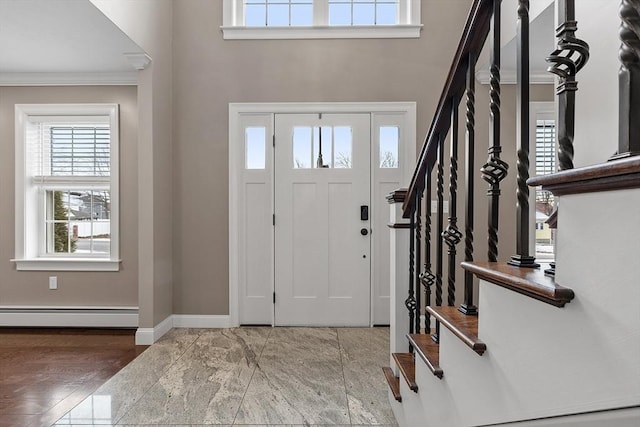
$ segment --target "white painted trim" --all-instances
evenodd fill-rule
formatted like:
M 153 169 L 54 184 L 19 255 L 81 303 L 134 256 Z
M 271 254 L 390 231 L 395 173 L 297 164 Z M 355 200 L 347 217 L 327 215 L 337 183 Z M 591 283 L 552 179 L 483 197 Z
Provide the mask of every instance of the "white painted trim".
M 172 329 L 173 325 L 173 316 L 169 316 L 153 328 L 140 328 L 136 331 L 135 340 L 135 345 L 150 345 L 154 343 Z
M 129 86 L 138 84 L 138 78 L 136 70 L 131 72 L 71 73 L 0 73 L 0 86 L 83 86 L 106 85 L 119 85 Z
M 238 168 L 242 145 L 233 143 L 241 137 L 238 133 L 239 122 L 241 114 L 328 113 L 406 113 L 406 127 L 408 144 L 404 144 L 404 151 L 402 155 L 407 165 L 403 170 L 405 176 L 403 181 L 408 183 L 410 178 L 416 159 L 416 146 L 410 142 L 416 142 L 417 112 L 417 102 L 328 102 L 308 103 L 229 103 L 229 110 L 229 237 L 229 327 L 239 327 L 239 277 L 238 270 L 239 266 L 238 253 L 239 248 L 238 235 L 239 202 L 237 191 L 239 180 L 239 172 Z
M 220 26 L 224 39 L 229 40 L 281 39 L 380 39 L 403 38 L 419 38 L 422 29 L 422 25 L 392 25 L 384 26 L 380 25 L 364 26 L 325 26 L 295 27 L 296 26 L 279 27 L 256 27 L 234 26 Z
M 339 38 L 343 39 L 354 38 L 419 38 L 422 29 L 421 20 L 421 0 L 400 0 L 398 11 L 398 24 L 392 25 L 342 26 L 328 25 L 329 15 L 329 9 L 328 0 L 313 0 L 313 26 L 249 27 L 244 26 L 243 0 L 223 0 L 223 24 L 220 28 L 224 39 L 332 39 Z
M 228 328 L 232 326 L 231 324 L 229 315 L 179 315 L 173 314 L 173 328 Z
M 16 270 L 21 271 L 119 271 L 121 260 L 101 259 L 91 258 L 59 259 L 53 259 L 39 258 L 37 259 L 11 259 L 16 265 Z
M 555 84 L 554 76 L 552 74 L 545 72 L 532 72 L 530 75 L 530 84 Z M 510 85 L 517 84 L 516 74 L 515 71 L 509 70 L 502 70 L 500 84 Z M 476 72 L 476 78 L 481 84 L 485 85 L 489 84 L 490 78 L 490 74 L 489 70 L 480 70 Z
M 0 306 L 0 326 L 7 327 L 77 327 L 132 328 L 138 326 L 138 307 L 79 307 L 35 306 Z
M 145 69 L 152 61 L 150 56 L 143 52 L 136 52 L 132 53 L 123 53 L 123 54 L 127 60 L 134 69 L 139 71 Z
M 15 262 L 18 270 L 51 271 L 118 271 L 120 267 L 119 246 L 119 205 L 119 139 L 120 135 L 119 120 L 119 103 L 55 104 L 44 103 L 42 104 L 15 104 L 15 111 L 15 230 L 15 258 L 11 261 Z M 33 191 L 34 187 L 30 183 L 26 173 L 28 155 L 26 127 L 31 117 L 37 116 L 50 117 L 65 116 L 107 116 L 110 129 L 110 165 L 109 188 L 111 196 L 111 252 L 109 258 L 72 256 L 54 257 L 44 254 L 40 229 L 44 213 L 36 208 L 34 199 L 26 196 L 27 190 Z

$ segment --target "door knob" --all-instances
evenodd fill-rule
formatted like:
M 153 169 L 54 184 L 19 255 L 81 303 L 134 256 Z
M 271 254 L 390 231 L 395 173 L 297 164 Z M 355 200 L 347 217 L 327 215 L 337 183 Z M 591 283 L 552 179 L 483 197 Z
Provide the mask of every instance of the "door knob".
M 367 228 L 362 228 L 360 231 L 361 235 L 365 236 L 368 235 L 369 232 Z

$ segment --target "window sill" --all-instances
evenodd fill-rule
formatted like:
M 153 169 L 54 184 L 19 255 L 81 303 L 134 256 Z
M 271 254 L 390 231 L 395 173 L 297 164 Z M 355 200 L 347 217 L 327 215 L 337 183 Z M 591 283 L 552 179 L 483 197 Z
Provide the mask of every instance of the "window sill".
M 323 26 L 301 27 L 255 27 L 233 26 L 224 26 L 220 27 L 223 33 L 223 38 L 227 40 L 284 39 L 354 39 L 359 38 L 364 39 L 419 38 L 422 27 L 422 25 L 395 25 L 381 26 Z
M 120 271 L 120 260 L 105 259 L 93 258 L 77 258 L 73 259 L 51 258 L 36 258 L 32 259 L 14 259 L 10 261 L 15 262 L 17 271 Z

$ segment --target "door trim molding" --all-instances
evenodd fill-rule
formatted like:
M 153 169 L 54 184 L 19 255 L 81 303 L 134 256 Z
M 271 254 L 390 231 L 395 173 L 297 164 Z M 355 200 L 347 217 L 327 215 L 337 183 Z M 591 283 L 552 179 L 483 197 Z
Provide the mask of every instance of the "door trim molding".
M 406 132 L 406 141 L 413 141 L 414 144 L 404 144 L 404 151 L 401 156 L 406 165 L 414 165 L 416 157 L 416 115 L 417 107 L 415 102 L 320 102 L 316 103 L 310 102 L 296 103 L 229 103 L 229 139 L 228 143 L 229 153 L 229 320 L 230 326 L 239 326 L 239 258 L 238 254 L 239 246 L 238 236 L 239 228 L 239 200 L 237 192 L 239 181 L 239 158 L 242 154 L 242 145 L 233 142 L 240 140 L 239 127 L 241 116 L 251 114 L 277 114 L 326 113 L 401 113 L 405 115 L 407 121 Z M 407 166 L 404 170 L 403 182 L 408 182 L 412 168 Z

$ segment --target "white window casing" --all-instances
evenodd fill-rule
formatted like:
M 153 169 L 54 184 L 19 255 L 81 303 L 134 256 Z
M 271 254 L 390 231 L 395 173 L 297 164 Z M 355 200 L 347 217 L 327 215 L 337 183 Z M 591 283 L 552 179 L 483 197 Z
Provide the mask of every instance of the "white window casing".
M 17 104 L 15 108 L 15 256 L 16 270 L 65 271 L 118 271 L 120 267 L 119 250 L 119 148 L 118 104 Z M 66 192 L 71 195 L 71 190 L 90 192 L 91 215 L 83 225 L 89 225 L 92 234 L 89 253 L 73 253 L 69 246 L 68 252 L 51 251 L 51 232 L 59 218 L 51 217 L 52 205 L 47 196 L 52 197 L 53 192 Z M 93 152 L 89 156 L 88 165 L 93 161 L 94 172 L 87 172 L 86 166 L 74 164 L 59 166 L 56 174 L 52 165 L 51 140 L 47 140 L 51 129 L 62 125 L 75 129 L 79 127 L 101 129 L 109 127 L 108 146 L 108 170 L 94 171 L 99 158 L 97 145 L 99 140 L 94 135 Z M 94 251 L 95 240 L 93 233 L 101 223 L 106 225 L 109 234 L 108 251 Z M 109 194 L 103 199 L 108 208 L 107 220 L 94 218 L 94 191 Z M 79 150 L 87 149 L 71 137 L 71 144 Z M 73 154 L 69 158 L 75 161 L 77 155 Z
M 329 0 L 313 0 L 313 25 L 307 26 L 245 26 L 244 19 L 244 0 L 223 0 L 223 24 L 221 28 L 224 39 L 234 40 L 243 39 L 324 39 L 357 38 L 419 38 L 422 29 L 421 20 L 421 0 L 398 0 L 398 16 L 397 23 L 393 25 L 329 25 Z

